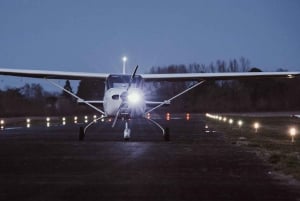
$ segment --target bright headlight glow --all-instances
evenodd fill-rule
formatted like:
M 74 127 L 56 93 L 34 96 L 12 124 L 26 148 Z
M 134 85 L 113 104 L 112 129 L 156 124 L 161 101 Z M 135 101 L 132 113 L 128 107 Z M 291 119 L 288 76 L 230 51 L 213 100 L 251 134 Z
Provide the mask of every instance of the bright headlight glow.
M 139 103 L 142 99 L 141 94 L 135 91 L 133 91 L 129 93 L 127 98 L 128 98 L 129 103 L 135 104 Z

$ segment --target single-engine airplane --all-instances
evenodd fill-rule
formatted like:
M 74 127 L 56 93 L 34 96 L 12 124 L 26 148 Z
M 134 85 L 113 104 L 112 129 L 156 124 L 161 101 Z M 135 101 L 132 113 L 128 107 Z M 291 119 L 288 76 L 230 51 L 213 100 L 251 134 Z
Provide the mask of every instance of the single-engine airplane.
M 113 118 L 112 127 L 116 124 L 117 120 L 121 118 L 125 120 L 124 139 L 129 141 L 131 132 L 128 124 L 129 119 L 136 117 L 143 117 L 148 120 L 161 129 L 165 140 L 169 140 L 169 128 L 164 128 L 154 120 L 146 118 L 146 114 L 151 112 L 162 106 L 170 104 L 171 101 L 176 98 L 198 86 L 208 80 L 228 80 L 248 78 L 292 78 L 300 75 L 300 72 L 254 72 L 232 73 L 187 73 L 165 74 L 137 74 L 138 65 L 136 66 L 132 74 L 125 74 L 123 68 L 123 74 L 90 73 L 84 72 L 49 71 L 43 70 L 32 70 L 16 69 L 0 68 L 0 75 L 4 75 L 37 78 L 42 78 L 47 80 L 48 82 L 64 91 L 77 99 L 78 103 L 82 103 L 87 105 L 103 115 L 96 120 L 104 118 Z M 86 79 L 91 78 L 103 79 L 105 82 L 105 91 L 103 100 L 84 100 L 73 93 L 65 89 L 52 80 L 55 79 L 60 79 L 77 80 Z M 192 85 L 183 91 L 167 100 L 159 102 L 149 101 L 145 100 L 143 89 L 144 81 L 192 81 Z M 87 128 L 91 126 L 94 122 L 94 120 L 79 129 L 79 140 L 83 140 L 86 134 Z M 103 104 L 103 110 L 95 106 L 97 104 Z M 147 109 L 145 105 L 153 107 L 151 109 Z

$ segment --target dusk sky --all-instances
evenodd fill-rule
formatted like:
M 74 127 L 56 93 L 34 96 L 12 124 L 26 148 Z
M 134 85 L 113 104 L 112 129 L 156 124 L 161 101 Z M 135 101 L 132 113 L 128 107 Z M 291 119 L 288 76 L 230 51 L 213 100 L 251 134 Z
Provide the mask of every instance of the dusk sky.
M 148 72 L 152 66 L 165 66 L 171 64 L 209 63 L 221 59 L 227 61 L 234 58 L 244 57 L 250 60 L 252 66 L 258 67 L 266 71 L 274 71 L 281 67 L 290 71 L 300 71 L 300 0 L 294 0 L 173 0 L 153 0 L 149 1 L 135 0 L 120 1 L 114 0 L 100 1 L 102 0 L 0 0 L 0 67 L 13 68 L 78 71 L 114 73 L 121 72 L 122 62 L 121 57 L 128 56 L 128 72 L 139 63 L 141 73 Z

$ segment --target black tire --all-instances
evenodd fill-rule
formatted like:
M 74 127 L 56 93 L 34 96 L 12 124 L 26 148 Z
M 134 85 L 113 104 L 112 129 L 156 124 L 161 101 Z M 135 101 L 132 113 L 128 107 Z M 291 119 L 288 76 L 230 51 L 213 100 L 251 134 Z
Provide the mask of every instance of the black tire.
M 79 141 L 84 141 L 85 133 L 84 134 L 84 129 L 85 128 L 81 127 L 79 129 Z
M 167 126 L 165 129 L 164 138 L 165 141 L 170 141 L 170 130 Z

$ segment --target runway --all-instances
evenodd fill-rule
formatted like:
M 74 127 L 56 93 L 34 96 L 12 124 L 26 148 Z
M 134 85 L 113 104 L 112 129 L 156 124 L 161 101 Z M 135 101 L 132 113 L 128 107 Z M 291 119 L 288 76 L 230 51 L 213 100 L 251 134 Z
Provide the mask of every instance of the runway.
M 159 119 L 160 124 L 170 127 L 171 135 L 169 143 L 164 141 L 160 130 L 145 120 L 134 120 L 130 123 L 132 131 L 131 140 L 127 142 L 123 141 L 123 122 L 118 122 L 117 127 L 112 130 L 110 122 L 98 123 L 89 129 L 84 142 L 78 142 L 78 125 L 73 124 L 48 128 L 42 127 L 36 127 L 6 130 L 0 131 L 0 200 L 79 200 L 176 200 L 252 200 L 286 200 L 297 200 L 298 196 L 293 190 L 271 177 L 269 167 L 265 164 L 252 153 L 226 142 L 223 132 L 206 132 L 203 116 L 191 116 L 191 120 L 187 120 L 183 117 L 169 120 Z M 213 127 L 208 130 L 213 131 Z

